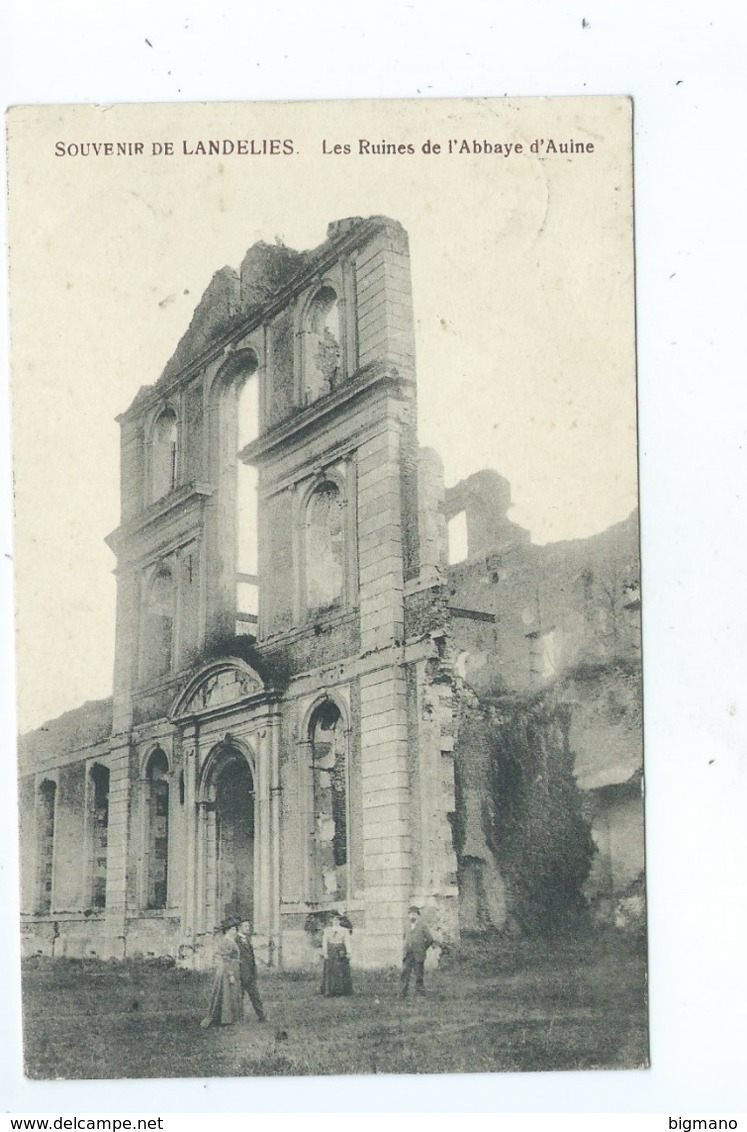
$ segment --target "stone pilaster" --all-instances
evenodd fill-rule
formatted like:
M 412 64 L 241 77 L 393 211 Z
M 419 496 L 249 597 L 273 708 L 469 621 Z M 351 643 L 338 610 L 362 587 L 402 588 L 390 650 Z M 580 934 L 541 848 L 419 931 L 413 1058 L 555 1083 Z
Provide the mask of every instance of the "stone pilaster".
M 105 932 L 108 957 L 123 958 L 126 952 L 125 942 L 127 907 L 127 870 L 130 817 L 129 795 L 130 791 L 130 745 L 127 741 L 112 749 L 106 761 L 110 773 L 107 834 Z
M 404 587 L 402 553 L 402 503 L 400 486 L 399 435 L 391 423 L 388 430 L 377 435 L 361 446 L 358 456 L 357 477 L 357 502 L 361 651 L 365 653 L 401 642 L 404 634 Z
M 366 953 L 360 956 L 364 963 L 397 963 L 400 959 L 401 926 L 411 887 L 411 842 L 409 828 L 409 792 L 405 681 L 398 667 L 388 667 L 360 678 L 360 705 L 364 881 L 366 909 Z

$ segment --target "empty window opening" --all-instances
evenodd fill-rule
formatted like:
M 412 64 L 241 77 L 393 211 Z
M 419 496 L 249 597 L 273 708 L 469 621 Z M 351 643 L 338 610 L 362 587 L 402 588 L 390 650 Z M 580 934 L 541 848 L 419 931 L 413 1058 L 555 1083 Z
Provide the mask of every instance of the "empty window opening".
M 448 560 L 450 566 L 466 560 L 468 556 L 468 536 L 466 511 L 461 511 L 448 521 Z
M 312 754 L 317 882 L 320 897 L 334 899 L 347 898 L 348 830 L 348 804 L 346 739 L 340 710 L 329 700 L 315 711 L 310 725 Z
M 331 481 L 325 480 L 312 493 L 307 506 L 305 530 L 305 562 L 307 607 L 309 611 L 317 611 L 333 607 L 341 603 L 343 591 L 344 571 L 343 505 L 340 489 Z
M 339 383 L 341 376 L 341 332 L 339 304 L 337 294 L 331 286 L 324 286 L 316 293 L 308 312 L 305 338 L 304 395 L 306 402 L 311 402 L 332 391 Z
M 170 568 L 163 563 L 158 568 L 151 582 L 147 597 L 144 625 L 143 650 L 143 673 L 146 681 L 155 679 L 170 672 L 172 665 L 175 589 L 173 576 Z
M 38 820 L 39 883 L 38 911 L 42 914 L 48 914 L 51 910 L 52 904 L 55 816 L 56 783 L 49 781 L 44 781 L 39 789 L 37 814 Z
M 257 467 L 239 460 L 237 475 L 237 570 L 236 590 L 237 634 L 257 634 L 259 596 L 258 559 L 258 522 Z M 257 376 L 245 379 L 238 395 L 238 448 L 239 452 L 259 435 L 259 384 Z
M 176 488 L 178 476 L 178 432 L 176 415 L 173 409 L 167 408 L 159 415 L 153 430 L 151 449 L 151 501 L 158 501 Z
M 93 909 L 104 909 L 106 905 L 109 807 L 109 795 L 110 773 L 107 767 L 95 763 L 90 772 L 92 793 L 91 820 L 92 845 L 91 874 L 91 905 Z
M 163 909 L 167 906 L 168 883 L 169 796 L 168 763 L 164 750 L 157 748 L 150 757 L 147 774 L 147 808 L 148 830 L 147 860 L 148 866 L 147 889 L 147 908 L 152 909 Z

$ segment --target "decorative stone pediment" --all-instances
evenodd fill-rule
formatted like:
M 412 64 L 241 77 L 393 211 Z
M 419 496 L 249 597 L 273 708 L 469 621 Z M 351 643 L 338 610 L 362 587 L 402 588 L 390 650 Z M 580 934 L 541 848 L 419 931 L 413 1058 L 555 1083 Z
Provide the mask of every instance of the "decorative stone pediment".
M 191 716 L 251 699 L 262 694 L 265 690 L 262 680 L 250 666 L 238 659 L 231 659 L 211 664 L 196 674 L 178 698 L 171 713 L 173 717 Z

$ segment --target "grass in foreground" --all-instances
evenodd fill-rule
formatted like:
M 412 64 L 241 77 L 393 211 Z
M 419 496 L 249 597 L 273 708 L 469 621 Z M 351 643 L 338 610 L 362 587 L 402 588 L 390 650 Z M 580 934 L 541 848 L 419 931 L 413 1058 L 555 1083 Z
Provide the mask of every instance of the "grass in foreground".
M 438 970 L 426 973 L 427 996 L 399 1000 L 399 972 L 354 972 L 355 997 L 329 1000 L 318 996 L 318 973 L 264 972 L 260 986 L 269 1022 L 258 1025 L 247 1000 L 245 1021 L 234 1026 L 202 1030 L 199 1023 L 208 1002 L 211 977 L 150 962 L 106 963 L 94 960 L 30 960 L 24 965 L 23 982 L 26 1075 L 36 1079 L 75 1079 L 477 1072 L 640 1067 L 648 1063 L 645 952 L 640 942 L 611 931 L 580 940 L 507 942 L 494 938 L 465 941 L 458 955 L 446 956 Z

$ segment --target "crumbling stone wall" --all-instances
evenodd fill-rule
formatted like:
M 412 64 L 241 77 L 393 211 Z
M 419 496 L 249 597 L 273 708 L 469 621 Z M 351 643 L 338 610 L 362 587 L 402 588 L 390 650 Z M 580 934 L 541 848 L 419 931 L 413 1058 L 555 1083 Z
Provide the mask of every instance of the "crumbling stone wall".
M 478 698 L 467 685 L 462 685 L 458 692 L 458 724 L 455 760 L 456 809 L 454 823 L 454 840 L 458 863 L 461 929 L 467 932 L 479 932 L 489 928 L 504 929 L 508 924 L 510 904 L 506 883 L 501 866 L 499 849 L 495 839 L 495 804 L 492 791 L 491 773 L 492 747 L 487 715 Z
M 472 556 L 449 569 L 451 605 L 458 615 L 453 619 L 454 643 L 466 653 L 467 681 L 481 692 L 532 691 L 547 680 L 575 667 L 628 658 L 640 666 L 640 622 L 638 538 L 637 514 L 590 539 L 536 546 L 522 539 L 508 542 L 478 558 Z
M 580 845 L 586 827 L 592 848 L 586 866 L 575 871 L 569 907 L 580 894 L 599 917 L 611 923 L 627 891 L 643 884 L 643 814 L 640 793 L 642 745 L 638 528 L 636 515 L 589 539 L 534 546 L 528 534 L 507 519 L 511 489 L 502 477 L 486 471 L 445 492 L 444 511 L 447 520 L 462 511 L 467 514 L 468 558 L 448 568 L 450 646 L 459 656 L 457 667 L 465 685 L 457 754 L 460 897 L 463 922 L 477 928 L 497 920 L 483 877 L 498 874 L 504 904 L 497 918 L 504 926 L 529 915 L 520 909 L 522 895 L 501 828 L 506 816 L 505 800 L 498 796 L 507 757 L 528 766 L 541 757 L 550 768 L 570 759 L 574 784 L 566 783 L 567 796 L 582 805 L 573 841 Z M 501 750 L 523 745 L 523 755 L 511 755 Z M 545 811 L 548 831 L 553 828 L 552 810 Z M 540 804 L 540 783 L 532 787 Z M 530 837 L 523 852 L 532 853 Z
M 489 804 L 491 808 L 491 841 L 502 864 L 508 890 L 511 919 L 525 932 L 548 934 L 585 907 L 584 886 L 588 878 L 595 849 L 589 823 L 583 811 L 583 797 L 574 774 L 574 755 L 569 742 L 570 710 L 553 687 L 530 698 L 505 696 L 483 700 L 481 706 L 489 743 Z

